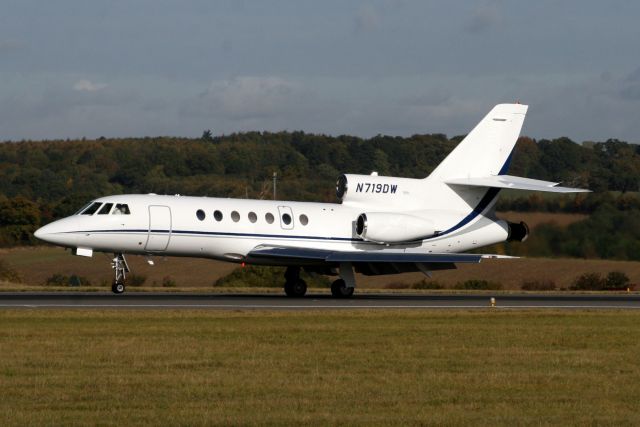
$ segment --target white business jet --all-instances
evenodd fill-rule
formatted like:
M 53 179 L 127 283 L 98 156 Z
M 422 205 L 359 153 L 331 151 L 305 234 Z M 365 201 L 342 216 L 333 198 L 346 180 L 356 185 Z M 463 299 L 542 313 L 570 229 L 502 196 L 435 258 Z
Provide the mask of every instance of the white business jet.
M 304 297 L 308 286 L 300 277 L 301 267 L 310 272 L 338 276 L 330 288 L 334 297 L 350 297 L 355 287 L 354 271 L 367 275 L 389 274 L 418 271 L 428 274 L 433 270 L 454 269 L 456 263 L 477 263 L 491 255 L 460 253 L 504 241 L 524 241 L 530 232 L 525 224 L 496 219 L 494 206 L 501 188 L 562 193 L 584 192 L 588 190 L 561 187 L 556 183 L 506 175 L 527 109 L 526 105 L 504 104 L 496 106 L 436 168 L 428 177 L 421 179 L 349 174 L 340 176 L 336 184 L 339 204 L 159 195 L 117 195 L 96 199 L 73 215 L 44 226 L 35 232 L 36 237 L 47 242 L 72 249 L 75 255 L 91 257 L 94 252 L 114 253 L 112 264 L 115 274 L 112 289 L 114 293 L 124 293 L 126 273 L 130 272 L 124 254 L 196 257 L 259 265 L 286 266 L 284 292 L 291 297 Z

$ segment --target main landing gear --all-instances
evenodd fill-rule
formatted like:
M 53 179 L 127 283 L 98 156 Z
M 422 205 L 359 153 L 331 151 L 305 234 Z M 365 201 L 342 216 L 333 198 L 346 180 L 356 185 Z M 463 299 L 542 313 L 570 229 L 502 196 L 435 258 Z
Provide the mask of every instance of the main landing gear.
M 285 275 L 285 283 L 284 288 L 285 292 L 288 297 L 303 297 L 306 293 L 307 289 L 307 285 L 305 281 L 300 278 L 300 267 L 295 266 L 291 266 L 286 269 Z
M 345 280 L 341 279 L 337 279 L 332 283 L 331 288 L 331 292 L 333 297 L 338 298 L 348 298 L 353 296 L 355 287 L 347 287 Z
M 333 297 L 338 298 L 348 298 L 353 296 L 355 285 L 355 278 L 353 273 L 353 269 L 350 263 L 340 263 L 340 278 L 334 281 L 331 286 L 331 292 Z M 287 296 L 299 298 L 305 296 L 307 289 L 307 285 L 305 281 L 300 278 L 300 267 L 296 266 L 290 266 L 286 269 L 285 276 L 285 282 L 284 289 Z
M 123 254 L 118 252 L 113 259 L 111 264 L 114 271 L 115 277 L 112 286 L 112 292 L 116 294 L 121 294 L 125 291 L 125 287 L 126 275 L 130 270 Z
M 353 271 L 353 267 L 351 263 L 340 263 L 339 268 L 339 272 L 340 278 L 334 281 L 331 286 L 331 293 L 334 298 L 349 298 L 353 296 L 355 287 L 355 276 Z

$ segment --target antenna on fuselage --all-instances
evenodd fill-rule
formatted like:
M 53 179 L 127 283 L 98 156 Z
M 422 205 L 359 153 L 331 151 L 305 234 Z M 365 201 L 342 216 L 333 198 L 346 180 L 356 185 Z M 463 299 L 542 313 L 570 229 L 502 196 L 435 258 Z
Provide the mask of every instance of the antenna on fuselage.
M 276 200 L 276 196 L 277 180 L 277 172 L 273 172 L 273 200 Z

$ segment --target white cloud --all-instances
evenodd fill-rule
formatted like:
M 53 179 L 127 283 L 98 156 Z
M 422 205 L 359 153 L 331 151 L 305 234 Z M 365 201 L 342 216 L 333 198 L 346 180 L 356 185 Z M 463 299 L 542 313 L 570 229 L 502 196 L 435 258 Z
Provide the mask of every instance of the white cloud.
M 75 91 L 88 92 L 97 92 L 102 90 L 108 87 L 108 85 L 104 83 L 94 83 L 88 80 L 83 79 L 78 81 L 72 86 Z
M 13 39 L 2 39 L 4 40 L 0 40 L 0 52 L 7 52 L 14 51 L 22 49 L 26 47 L 25 43 L 21 41 Z
M 355 27 L 356 31 L 371 31 L 377 29 L 380 25 L 381 20 L 378 12 L 373 6 L 369 5 L 365 5 L 359 8 L 354 18 Z
M 490 1 L 482 4 L 474 9 L 466 22 L 465 27 L 466 30 L 471 33 L 478 34 L 487 32 L 502 24 L 504 20 L 502 12 L 502 5 L 496 1 Z
M 295 83 L 279 77 L 268 76 L 264 77 L 243 76 L 211 83 L 207 90 L 200 95 L 194 104 L 190 106 L 188 113 L 192 114 L 197 111 L 201 114 L 215 114 L 234 119 L 244 119 L 272 117 L 291 110 L 295 107 L 297 101 L 301 100 L 301 94 L 299 86 Z
M 640 67 L 639 67 L 628 75 L 624 80 L 622 84 L 622 88 L 620 90 L 620 96 L 624 99 L 630 101 L 640 101 Z

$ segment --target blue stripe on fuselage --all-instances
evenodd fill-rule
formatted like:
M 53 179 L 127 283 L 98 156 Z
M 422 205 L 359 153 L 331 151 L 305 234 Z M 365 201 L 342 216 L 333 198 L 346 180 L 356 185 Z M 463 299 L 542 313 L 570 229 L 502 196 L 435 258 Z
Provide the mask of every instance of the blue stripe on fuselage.
M 497 196 L 501 189 L 491 187 L 485 194 L 478 205 L 474 209 L 474 210 L 456 225 L 441 233 L 433 237 L 440 237 L 444 235 L 449 234 L 461 228 L 466 225 L 474 219 L 484 211 Z M 429 240 L 432 238 L 427 238 L 425 240 Z
M 471 213 L 464 218 L 457 224 L 434 237 L 422 239 L 424 240 L 428 240 L 445 235 L 449 234 L 465 226 L 483 212 L 499 194 L 500 190 L 499 188 L 491 187 L 487 191 L 481 200 Z M 498 175 L 503 175 L 507 173 L 511 163 L 515 149 L 515 145 L 498 173 Z
M 187 230 L 164 230 L 156 229 L 152 230 L 144 229 L 116 229 L 114 230 L 81 230 L 65 232 L 70 234 L 77 233 L 110 233 L 117 234 L 121 233 L 142 234 L 168 234 L 193 235 L 227 236 L 230 237 L 249 237 L 297 239 L 323 240 L 340 241 L 347 241 L 364 242 L 364 240 L 359 238 L 343 238 L 337 237 L 315 236 L 291 235 L 278 235 L 266 234 L 244 233 L 222 232 L 197 231 Z

